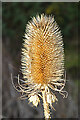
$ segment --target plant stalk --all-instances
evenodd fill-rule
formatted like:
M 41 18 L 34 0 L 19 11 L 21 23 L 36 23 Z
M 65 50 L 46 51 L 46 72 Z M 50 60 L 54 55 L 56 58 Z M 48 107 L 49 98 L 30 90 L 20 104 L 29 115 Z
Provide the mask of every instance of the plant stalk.
M 45 120 L 49 120 L 51 117 L 50 116 L 50 112 L 49 105 L 47 101 L 46 92 L 44 91 L 46 90 L 42 91 L 43 101 L 44 112 Z

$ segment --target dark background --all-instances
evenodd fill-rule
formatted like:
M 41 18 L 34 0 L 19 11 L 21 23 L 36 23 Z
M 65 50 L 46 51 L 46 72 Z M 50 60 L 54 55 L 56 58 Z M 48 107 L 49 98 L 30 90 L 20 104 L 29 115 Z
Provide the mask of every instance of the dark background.
M 42 102 L 41 103 L 37 108 L 33 107 L 32 108 L 32 104 L 28 104 L 27 100 L 22 101 L 17 98 L 20 96 L 13 87 L 11 81 L 11 76 L 10 78 L 11 72 L 15 77 L 17 74 L 21 74 L 20 71 L 20 67 L 21 63 L 20 58 L 21 60 L 21 49 L 23 41 L 23 37 L 25 32 L 25 28 L 28 21 L 32 19 L 30 18 L 37 15 L 35 14 L 39 14 L 44 13 L 48 15 L 52 14 L 60 27 L 60 28 L 62 32 L 64 44 L 65 58 L 65 67 L 67 74 L 67 81 L 65 89 L 66 90 L 68 91 L 69 95 L 67 99 L 63 99 L 61 95 L 58 95 L 58 100 L 57 104 L 54 104 L 56 111 L 52 110 L 52 117 L 59 118 L 74 118 L 78 117 L 78 83 L 80 86 L 80 82 L 78 80 L 79 76 L 80 77 L 78 68 L 80 68 L 80 55 L 78 55 L 78 44 L 79 46 L 78 37 L 78 27 L 80 27 L 80 23 L 78 21 L 78 17 L 80 13 L 78 11 L 78 7 L 79 3 L 71 3 L 65 2 L 61 3 L 41 2 L 31 2 L 33 3 L 27 2 L 9 2 L 5 3 L 2 3 L 2 36 L 3 60 L 3 82 L 3 109 L 3 117 L 14 118 L 39 118 L 43 117 L 43 113 Z

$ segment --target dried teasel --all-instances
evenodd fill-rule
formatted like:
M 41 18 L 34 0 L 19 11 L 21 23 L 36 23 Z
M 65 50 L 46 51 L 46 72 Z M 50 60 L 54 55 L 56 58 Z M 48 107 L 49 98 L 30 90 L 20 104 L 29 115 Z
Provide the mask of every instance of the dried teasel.
M 42 16 L 37 15 L 36 18 L 34 16 L 31 21 L 27 24 L 25 33 L 25 37 L 22 50 L 22 54 L 21 63 L 22 67 L 21 69 L 23 76 L 24 80 L 21 80 L 18 75 L 18 90 L 16 86 L 16 88 L 18 91 L 22 93 L 21 99 L 26 99 L 28 96 L 29 102 L 30 102 L 34 103 L 32 104 L 37 107 L 37 106 L 40 101 L 40 96 L 43 100 L 44 112 L 45 118 L 50 118 L 50 107 L 53 108 L 52 103 L 59 101 L 54 93 L 54 91 L 58 91 L 59 93 L 63 95 L 63 97 L 67 97 L 67 92 L 66 91 L 63 91 L 64 86 L 66 81 L 64 77 L 64 55 L 63 42 L 61 32 L 53 16 L 47 16 L 43 14 L 40 15 Z M 65 96 L 64 92 L 66 93 L 66 95 Z

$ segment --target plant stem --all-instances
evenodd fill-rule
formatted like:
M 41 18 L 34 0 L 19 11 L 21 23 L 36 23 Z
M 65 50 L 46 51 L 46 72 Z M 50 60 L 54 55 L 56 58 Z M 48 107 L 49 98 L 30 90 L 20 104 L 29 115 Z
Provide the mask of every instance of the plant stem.
M 45 120 L 47 120 L 51 118 L 50 116 L 50 112 L 49 105 L 47 101 L 45 89 L 43 92 L 42 90 L 43 102 L 44 112 Z

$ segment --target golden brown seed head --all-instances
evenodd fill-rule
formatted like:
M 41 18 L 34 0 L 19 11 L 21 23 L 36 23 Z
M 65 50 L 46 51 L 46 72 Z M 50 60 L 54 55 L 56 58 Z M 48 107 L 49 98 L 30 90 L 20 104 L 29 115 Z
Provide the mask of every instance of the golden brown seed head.
M 55 22 L 54 17 L 51 16 L 47 17 L 46 15 L 42 14 L 41 14 L 40 18 L 39 16 L 33 17 L 32 21 L 29 22 L 26 27 L 26 30 L 24 43 L 22 51 L 23 55 L 22 56 L 22 69 L 23 77 L 26 78 L 32 82 L 32 83 L 44 85 L 45 83 L 46 85 L 53 79 L 57 80 L 55 79 L 61 78 L 64 72 L 64 61 L 63 63 L 64 58 L 63 43 L 62 39 L 61 32 L 58 27 L 57 23 Z M 23 66 L 24 64 L 24 68 Z
M 42 16 L 37 15 L 36 18 L 34 17 L 31 19 L 33 20 L 27 23 L 25 37 L 22 50 L 22 59 L 21 57 L 22 71 L 24 80 L 21 79 L 20 80 L 18 75 L 18 79 L 18 84 L 19 86 L 15 87 L 15 89 L 22 93 L 21 99 L 26 99 L 27 96 L 29 99 L 29 101 L 33 103 L 33 105 L 37 107 L 37 106 L 40 101 L 39 97 L 41 97 L 43 99 L 43 103 L 44 109 L 45 118 L 50 118 L 50 111 L 49 106 L 53 108 L 52 103 L 53 103 L 58 100 L 56 96 L 52 91 L 57 91 L 65 97 L 67 97 L 68 94 L 63 94 L 64 92 L 67 93 L 66 91 L 63 91 L 64 85 L 65 87 L 65 82 L 66 80 L 62 77 L 64 73 L 64 56 L 63 43 L 61 33 L 57 24 L 52 16 L 47 16 L 43 14 L 40 15 Z

